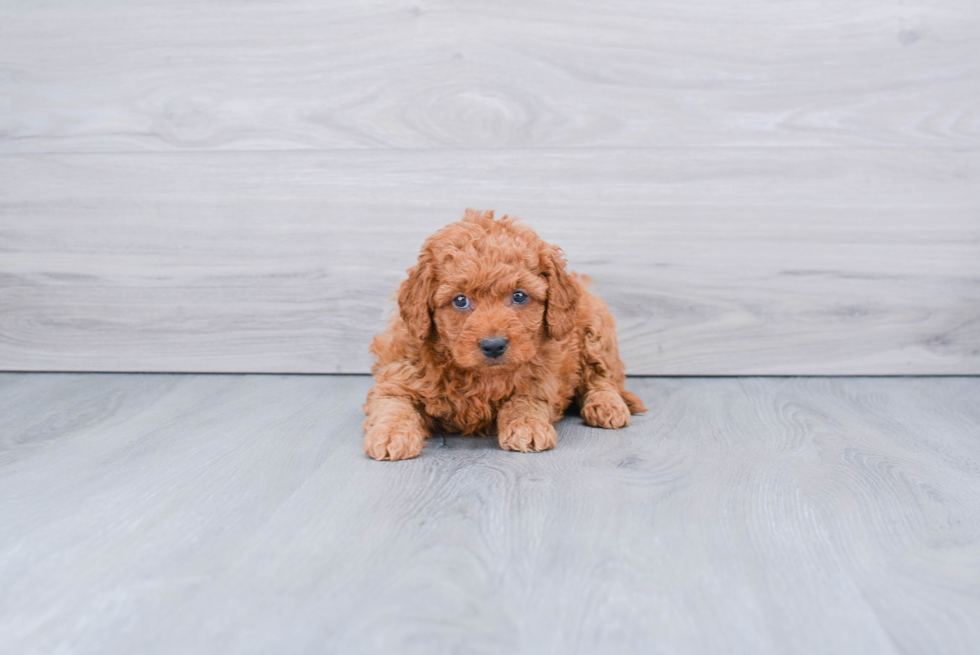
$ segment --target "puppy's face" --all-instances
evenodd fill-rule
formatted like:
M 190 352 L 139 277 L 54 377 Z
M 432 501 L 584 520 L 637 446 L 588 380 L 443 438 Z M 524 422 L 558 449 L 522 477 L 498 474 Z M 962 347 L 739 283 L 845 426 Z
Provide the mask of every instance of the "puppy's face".
M 464 368 L 522 365 L 533 358 L 544 337 L 544 320 L 548 284 L 544 279 L 521 265 L 500 263 L 487 267 L 485 263 L 465 259 L 451 261 L 445 265 L 432 299 L 433 319 L 438 336 L 457 364 Z
M 468 212 L 463 220 L 436 232 L 423 246 L 418 265 L 412 268 L 399 293 L 399 310 L 411 334 L 424 342 L 434 337 L 459 367 L 469 368 L 505 369 L 531 361 L 545 339 L 563 339 L 572 328 L 579 289 L 568 274 L 558 249 L 540 240 L 529 227 L 514 224 L 514 219 L 493 220 L 492 212 Z

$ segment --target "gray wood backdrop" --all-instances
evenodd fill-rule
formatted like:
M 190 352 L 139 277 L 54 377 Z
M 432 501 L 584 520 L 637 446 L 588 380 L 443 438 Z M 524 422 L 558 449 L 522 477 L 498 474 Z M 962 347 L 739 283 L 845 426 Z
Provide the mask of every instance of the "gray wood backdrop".
M 724 3 L 719 0 L 631 2 L 222 2 L 0 2 L 0 370 L 366 372 L 370 335 L 383 327 L 390 296 L 426 236 L 471 206 L 519 215 L 567 252 L 573 268 L 591 275 L 620 323 L 623 356 L 633 374 L 977 374 L 980 370 L 980 8 L 976 0 Z

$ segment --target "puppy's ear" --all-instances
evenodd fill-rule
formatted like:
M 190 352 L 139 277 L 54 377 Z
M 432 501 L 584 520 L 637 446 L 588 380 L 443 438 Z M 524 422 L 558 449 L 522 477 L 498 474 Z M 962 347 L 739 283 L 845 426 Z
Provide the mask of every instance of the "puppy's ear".
M 548 335 L 554 339 L 563 339 L 573 329 L 580 291 L 579 287 L 566 270 L 566 265 L 560 249 L 550 246 L 543 252 L 544 274 L 548 280 L 548 286 L 545 316 L 545 322 Z
M 431 297 L 433 290 L 433 272 L 432 259 L 427 252 L 419 256 L 418 264 L 408 269 L 408 279 L 403 281 L 399 289 L 398 302 L 400 314 L 410 333 L 421 341 L 425 341 L 431 332 L 433 327 L 431 307 Z

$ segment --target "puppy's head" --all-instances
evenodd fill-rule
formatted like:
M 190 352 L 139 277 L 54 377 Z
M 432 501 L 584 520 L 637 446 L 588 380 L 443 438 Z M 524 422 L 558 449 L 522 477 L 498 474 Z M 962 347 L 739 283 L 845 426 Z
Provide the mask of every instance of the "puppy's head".
M 572 329 L 580 288 L 566 271 L 560 250 L 538 238 L 534 231 L 507 216 L 495 221 L 492 213 L 467 210 L 463 219 L 436 232 L 424 244 L 416 266 L 409 269 L 409 277 L 400 287 L 398 300 L 400 313 L 410 333 L 421 341 L 438 340 L 457 365 L 466 368 L 490 367 L 518 365 L 531 360 L 545 339 L 563 339 Z

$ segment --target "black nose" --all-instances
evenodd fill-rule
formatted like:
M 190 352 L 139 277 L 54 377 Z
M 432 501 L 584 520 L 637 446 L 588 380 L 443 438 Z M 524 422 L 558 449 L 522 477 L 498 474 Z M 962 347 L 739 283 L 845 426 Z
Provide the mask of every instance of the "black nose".
M 481 339 L 480 348 L 484 355 L 489 358 L 497 358 L 503 355 L 507 349 L 508 345 L 508 339 L 501 337 Z

